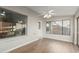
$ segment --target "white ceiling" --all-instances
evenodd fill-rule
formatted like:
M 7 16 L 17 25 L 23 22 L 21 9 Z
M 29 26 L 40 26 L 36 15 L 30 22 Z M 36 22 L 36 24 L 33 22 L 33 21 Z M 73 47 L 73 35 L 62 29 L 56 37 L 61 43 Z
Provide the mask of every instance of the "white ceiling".
M 78 8 L 78 6 L 29 6 L 27 7 L 35 11 L 41 15 L 43 15 L 47 13 L 48 11 L 53 10 L 54 10 L 54 14 L 55 12 L 54 16 L 61 16 L 74 15 Z

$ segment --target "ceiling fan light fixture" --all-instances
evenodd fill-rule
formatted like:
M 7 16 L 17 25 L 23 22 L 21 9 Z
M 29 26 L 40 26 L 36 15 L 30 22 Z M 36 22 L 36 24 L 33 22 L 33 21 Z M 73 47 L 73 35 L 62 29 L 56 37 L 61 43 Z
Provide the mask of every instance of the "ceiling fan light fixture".
M 47 17 L 47 19 L 51 18 L 53 16 L 49 14 Z
M 44 18 L 47 18 L 48 16 L 48 14 L 46 14 L 45 13 Z
M 44 18 L 48 18 L 46 19 L 52 18 L 52 17 L 55 13 L 54 14 L 54 10 L 49 10 L 51 11 L 47 11 L 49 12 L 42 17 Z
M 51 14 L 50 14 L 43 15 L 45 16 L 43 17 L 48 19 L 52 17 L 52 15 Z

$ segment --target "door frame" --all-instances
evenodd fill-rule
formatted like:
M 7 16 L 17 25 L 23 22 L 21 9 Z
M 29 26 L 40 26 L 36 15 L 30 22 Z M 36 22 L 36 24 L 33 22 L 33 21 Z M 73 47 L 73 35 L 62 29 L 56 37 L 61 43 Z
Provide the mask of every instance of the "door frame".
M 79 30 L 78 29 L 79 29 L 78 25 L 79 19 L 79 15 L 77 18 L 77 33 L 76 32 L 77 36 L 77 40 L 76 43 L 77 41 L 77 46 L 79 46 L 79 41 L 78 43 L 79 39 L 78 41 L 79 36 L 78 38 L 79 33 L 78 35 Z

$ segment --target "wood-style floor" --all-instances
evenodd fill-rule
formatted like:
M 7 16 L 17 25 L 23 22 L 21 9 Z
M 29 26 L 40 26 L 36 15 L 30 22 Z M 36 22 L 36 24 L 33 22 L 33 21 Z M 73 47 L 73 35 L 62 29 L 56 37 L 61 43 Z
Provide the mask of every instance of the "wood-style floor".
M 72 43 L 60 41 L 51 39 L 41 39 L 37 41 L 24 46 L 16 49 L 10 52 L 11 53 L 78 53 L 79 52 L 79 48 L 75 45 L 72 44 Z

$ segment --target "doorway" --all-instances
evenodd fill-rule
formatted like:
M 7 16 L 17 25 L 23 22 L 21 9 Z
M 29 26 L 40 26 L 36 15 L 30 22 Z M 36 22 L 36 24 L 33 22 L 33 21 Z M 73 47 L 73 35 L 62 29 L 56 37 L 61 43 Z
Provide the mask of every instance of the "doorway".
M 77 46 L 79 46 L 79 17 L 77 17 Z

